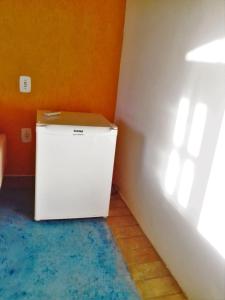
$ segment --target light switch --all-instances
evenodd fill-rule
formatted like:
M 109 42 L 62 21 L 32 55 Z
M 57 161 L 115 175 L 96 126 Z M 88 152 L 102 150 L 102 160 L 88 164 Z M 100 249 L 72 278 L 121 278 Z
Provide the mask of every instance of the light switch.
M 30 93 L 31 91 L 31 77 L 29 76 L 23 76 L 25 75 L 19 77 L 19 88 L 21 93 Z
M 21 128 L 21 141 L 24 143 L 30 143 L 32 139 L 32 133 L 31 128 Z

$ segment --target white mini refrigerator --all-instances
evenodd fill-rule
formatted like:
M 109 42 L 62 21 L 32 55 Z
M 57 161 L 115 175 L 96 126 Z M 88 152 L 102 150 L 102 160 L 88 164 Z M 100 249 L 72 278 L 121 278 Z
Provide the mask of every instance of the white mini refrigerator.
M 36 132 L 36 167 L 35 190 L 35 220 L 79 218 L 100 217 L 108 217 L 114 159 L 117 133 L 117 127 L 109 122 L 102 115 L 87 113 L 83 113 L 61 112 L 57 114 L 52 114 L 45 111 L 38 111 L 37 115 Z

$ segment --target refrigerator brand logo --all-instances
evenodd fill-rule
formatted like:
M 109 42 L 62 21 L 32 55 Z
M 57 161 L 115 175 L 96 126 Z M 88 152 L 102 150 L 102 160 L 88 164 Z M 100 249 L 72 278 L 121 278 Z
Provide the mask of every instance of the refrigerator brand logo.
M 74 130 L 74 132 L 79 133 L 83 133 L 83 130 Z

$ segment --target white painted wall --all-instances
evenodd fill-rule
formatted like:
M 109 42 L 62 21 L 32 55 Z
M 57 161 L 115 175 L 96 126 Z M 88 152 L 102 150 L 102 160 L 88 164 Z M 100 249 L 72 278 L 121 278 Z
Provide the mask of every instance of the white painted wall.
M 218 252 L 199 232 L 197 228 L 217 140 L 225 107 L 225 64 L 186 61 L 185 56 L 190 51 L 211 42 L 225 37 L 225 0 L 127 0 L 124 40 L 119 85 L 116 118 L 119 128 L 115 179 L 125 200 L 142 227 L 190 299 L 203 300 L 225 300 L 225 260 Z M 191 158 L 195 165 L 195 175 L 189 203 L 186 209 L 182 208 L 177 202 L 176 192 L 170 198 L 164 191 L 165 174 L 169 155 L 173 147 L 173 134 L 179 101 L 183 97 L 190 99 L 190 112 L 187 127 L 187 133 L 190 128 L 194 106 L 198 101 L 206 104 L 208 109 L 207 120 L 200 155 L 197 159 Z M 188 156 L 186 148 L 188 134 L 186 133 L 184 147 L 179 150 L 182 164 Z M 220 238 L 225 239 L 225 235 Z

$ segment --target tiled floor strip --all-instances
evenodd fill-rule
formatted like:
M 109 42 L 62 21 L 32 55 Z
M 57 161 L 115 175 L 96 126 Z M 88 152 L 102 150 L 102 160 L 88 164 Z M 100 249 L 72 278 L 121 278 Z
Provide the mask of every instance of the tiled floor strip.
M 148 240 L 125 204 L 117 194 L 111 197 L 110 212 L 107 223 L 110 227 L 118 245 L 127 264 L 131 275 L 139 291 L 141 298 L 145 300 L 149 299 L 156 300 L 182 300 L 186 299 L 182 291 L 173 277 L 153 247 L 150 241 Z

